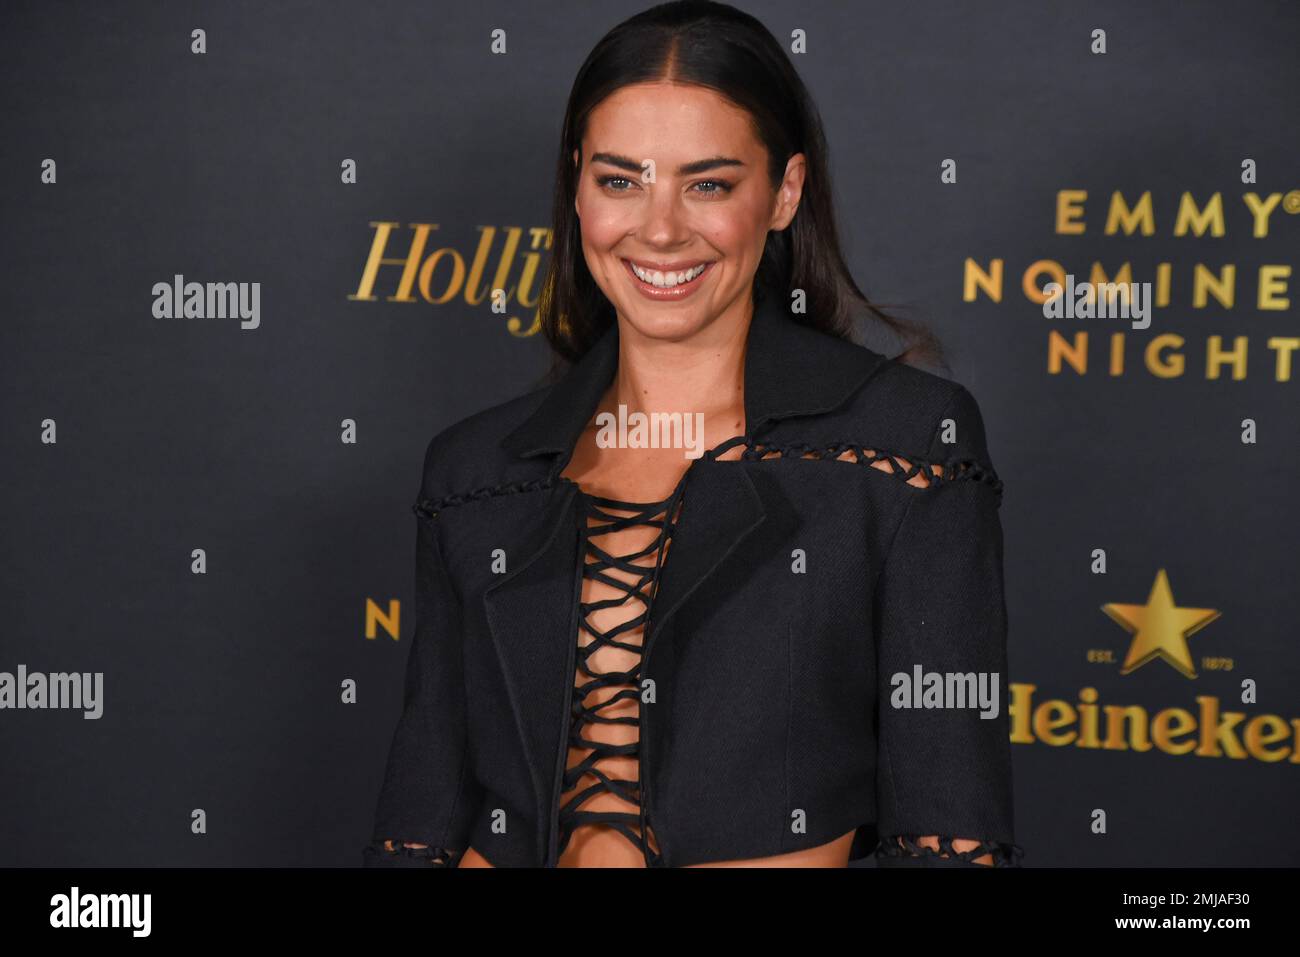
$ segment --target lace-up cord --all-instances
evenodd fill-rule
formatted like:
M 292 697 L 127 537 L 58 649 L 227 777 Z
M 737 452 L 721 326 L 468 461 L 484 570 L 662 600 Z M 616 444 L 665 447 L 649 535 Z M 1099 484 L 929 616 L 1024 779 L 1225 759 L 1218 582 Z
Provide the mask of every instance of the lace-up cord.
M 756 461 L 774 458 L 800 458 L 843 461 L 873 466 L 909 484 L 914 477 L 921 476 L 925 487 L 962 480 L 972 480 L 987 483 L 1001 498 L 1003 483 L 991 468 L 975 460 L 966 459 L 943 462 L 928 462 L 917 457 L 846 443 L 817 446 L 800 443 L 779 444 L 758 442 L 746 436 L 735 436 L 705 452 L 705 458 L 716 459 L 735 446 L 745 446 L 740 456 L 740 461 Z
M 581 626 L 593 639 L 577 649 L 578 668 L 591 679 L 575 687 L 568 745 L 592 752 L 564 772 L 562 793 L 568 794 L 586 774 L 597 781 L 571 796 L 561 808 L 559 853 L 563 852 L 576 828 L 587 825 L 608 825 L 632 843 L 653 866 L 662 856 L 649 844 L 639 781 L 613 777 L 598 765 L 609 756 L 639 757 L 639 717 L 606 715 L 619 701 L 639 699 L 642 663 L 641 644 L 619 639 L 628 631 L 643 629 L 649 618 L 682 487 L 682 482 L 666 500 L 653 503 L 630 502 L 581 493 L 584 521 L 583 546 L 583 577 L 604 583 L 621 593 L 616 597 L 580 602 Z M 594 539 L 638 525 L 659 528 L 659 534 L 645 548 L 619 555 L 610 553 Z M 590 724 L 620 724 L 638 727 L 638 740 L 619 745 L 583 737 Z M 637 655 L 635 665 L 627 670 L 594 671 L 591 658 L 604 647 L 619 648 Z M 590 616 L 601 609 L 626 606 L 635 601 L 642 605 L 642 610 L 603 632 L 592 623 Z M 584 811 L 581 806 L 601 793 L 614 794 L 640 811 Z M 598 705 L 587 703 L 595 691 L 608 688 L 621 689 Z M 608 573 L 613 568 L 633 576 L 632 582 Z M 654 563 L 648 566 L 637 561 L 654 553 Z M 628 515 L 614 514 L 614 510 L 633 513 Z

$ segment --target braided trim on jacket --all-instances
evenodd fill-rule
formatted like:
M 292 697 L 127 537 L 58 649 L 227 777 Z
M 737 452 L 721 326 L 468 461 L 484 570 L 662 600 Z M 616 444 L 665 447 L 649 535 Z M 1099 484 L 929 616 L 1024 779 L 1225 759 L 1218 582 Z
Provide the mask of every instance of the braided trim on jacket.
M 960 459 L 932 462 L 916 456 L 873 449 L 855 443 L 840 443 L 818 447 L 800 443 L 785 443 L 758 442 L 738 435 L 707 451 L 703 457 L 713 460 L 722 452 L 737 445 L 745 444 L 740 461 L 760 461 L 772 457 L 796 457 L 836 461 L 840 460 L 871 466 L 884 461 L 890 469 L 878 469 L 912 487 L 910 480 L 917 475 L 923 475 L 927 489 L 942 484 L 970 480 L 989 485 L 1001 501 L 1004 484 L 989 465 L 973 459 Z M 553 475 L 542 479 L 522 480 L 451 494 L 434 499 L 421 498 L 411 507 L 415 515 L 433 520 L 441 509 L 501 495 L 551 488 L 557 480 Z M 840 458 L 847 452 L 853 453 L 853 460 Z
M 976 866 L 991 866 L 975 863 L 976 859 L 990 853 L 993 859 L 992 867 L 1020 867 L 1025 852 L 1019 844 L 984 840 L 975 847 L 965 851 L 957 851 L 953 845 L 954 836 L 938 835 L 939 850 L 916 843 L 920 835 L 908 834 L 881 841 L 874 854 L 878 861 L 884 859 L 917 858 L 928 863 L 928 859 L 936 859 L 935 864 L 942 860 L 944 864 L 958 861 Z
M 391 840 L 369 842 L 365 849 L 365 866 L 423 866 L 447 868 L 458 867 L 463 852 L 430 845 L 423 847 L 407 847 L 404 843 Z
M 537 490 L 552 487 L 556 483 L 553 477 L 511 482 L 494 486 L 484 487 L 468 492 L 451 494 L 436 499 L 420 498 L 412 507 L 412 511 L 418 516 L 433 520 L 441 509 L 500 495 Z
M 1001 500 L 1003 483 L 989 464 L 971 458 L 931 461 L 919 456 L 870 448 L 858 443 L 841 442 L 820 446 L 798 443 L 759 442 L 743 437 L 736 437 L 707 452 L 706 457 L 713 458 L 726 449 L 743 443 L 745 448 L 741 455 L 741 461 L 765 460 L 770 457 L 795 457 L 828 460 L 837 460 L 873 466 L 878 462 L 885 462 L 889 467 L 887 473 L 910 485 L 913 477 L 923 475 L 927 487 L 970 479 L 989 485 Z M 846 453 L 852 453 L 852 459 L 840 458 Z

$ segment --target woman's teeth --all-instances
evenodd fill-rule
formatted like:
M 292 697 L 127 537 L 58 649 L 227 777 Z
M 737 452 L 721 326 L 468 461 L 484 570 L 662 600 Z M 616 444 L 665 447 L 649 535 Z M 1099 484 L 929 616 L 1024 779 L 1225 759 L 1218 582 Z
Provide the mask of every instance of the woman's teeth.
M 666 273 L 655 270 L 646 270 L 629 261 L 629 265 L 636 276 L 644 282 L 660 287 L 668 288 L 687 283 L 698 277 L 707 267 L 709 263 L 702 263 L 687 270 Z

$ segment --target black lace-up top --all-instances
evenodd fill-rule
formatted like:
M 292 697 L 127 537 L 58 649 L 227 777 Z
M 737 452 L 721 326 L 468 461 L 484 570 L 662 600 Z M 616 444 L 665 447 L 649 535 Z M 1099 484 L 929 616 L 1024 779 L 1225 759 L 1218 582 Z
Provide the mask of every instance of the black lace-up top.
M 571 857 L 576 857 L 575 830 L 584 827 L 608 827 L 623 835 L 650 867 L 662 861 L 640 800 L 640 730 L 642 643 L 685 483 L 685 475 L 667 498 L 657 502 L 632 502 L 578 492 L 582 522 L 582 574 L 574 690 L 572 695 L 568 766 L 563 775 L 559 820 L 561 856 L 572 843 Z

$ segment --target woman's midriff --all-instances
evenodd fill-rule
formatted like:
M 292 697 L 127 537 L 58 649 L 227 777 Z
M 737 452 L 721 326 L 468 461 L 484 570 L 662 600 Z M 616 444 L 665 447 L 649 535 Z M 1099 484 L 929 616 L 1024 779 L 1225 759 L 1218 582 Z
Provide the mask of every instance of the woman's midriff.
M 711 862 L 690 865 L 686 867 L 787 867 L 838 868 L 847 866 L 855 830 L 849 832 L 823 845 L 790 853 L 742 860 Z M 622 835 L 598 828 L 584 829 L 574 834 L 571 845 L 580 839 L 583 830 L 592 830 L 586 842 L 583 863 L 566 866 L 593 867 L 644 867 L 644 858 L 630 859 L 623 849 L 630 846 Z M 494 867 L 471 847 L 465 852 L 459 867 Z M 565 866 L 563 859 L 559 866 Z

